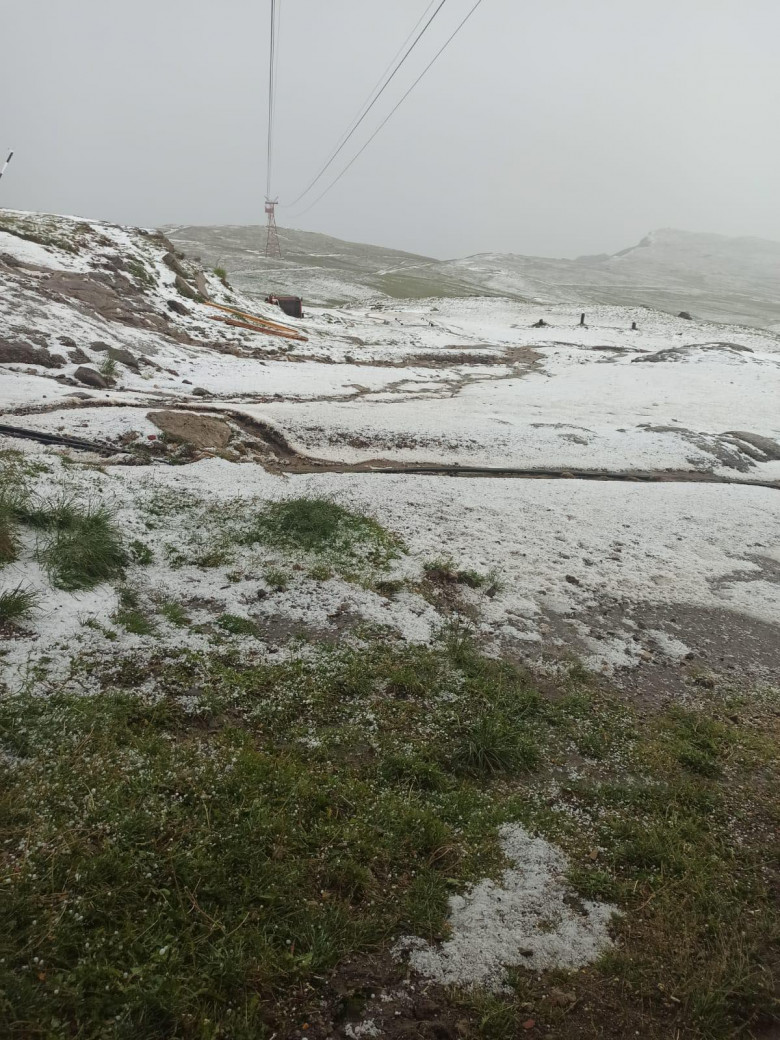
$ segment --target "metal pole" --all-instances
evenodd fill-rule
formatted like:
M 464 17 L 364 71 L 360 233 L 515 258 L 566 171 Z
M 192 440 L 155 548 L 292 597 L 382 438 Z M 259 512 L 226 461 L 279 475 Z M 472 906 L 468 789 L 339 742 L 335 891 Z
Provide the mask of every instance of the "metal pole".
M 11 150 L 8 155 L 7 159 L 0 170 L 0 179 L 1 179 L 12 159 L 14 154 L 13 150 Z

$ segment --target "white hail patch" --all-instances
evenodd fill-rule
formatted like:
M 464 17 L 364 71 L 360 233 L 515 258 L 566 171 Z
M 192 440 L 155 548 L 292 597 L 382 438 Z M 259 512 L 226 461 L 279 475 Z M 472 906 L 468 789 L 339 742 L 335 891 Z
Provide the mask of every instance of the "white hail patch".
M 532 837 L 521 825 L 507 824 L 501 830 L 502 848 L 514 865 L 505 871 L 499 883 L 485 878 L 463 894 L 450 897 L 451 938 L 438 946 L 416 937 L 406 937 L 395 946 L 396 955 L 409 951 L 409 964 L 421 974 L 440 983 L 467 986 L 477 985 L 497 991 L 503 987 L 506 967 L 523 966 L 535 971 L 556 968 L 576 969 L 594 960 L 612 944 L 607 929 L 618 908 L 608 904 L 582 900 L 581 910 L 574 909 L 564 898 L 571 893 L 564 880 L 568 862 L 564 854 L 544 839 Z

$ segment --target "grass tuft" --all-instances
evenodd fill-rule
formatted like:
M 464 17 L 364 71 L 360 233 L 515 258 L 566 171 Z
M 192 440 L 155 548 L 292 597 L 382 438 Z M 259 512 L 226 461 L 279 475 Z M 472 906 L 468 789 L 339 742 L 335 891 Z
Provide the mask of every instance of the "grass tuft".
M 120 534 L 109 511 L 104 506 L 88 506 L 82 509 L 67 502 L 44 526 L 52 530 L 52 536 L 39 550 L 39 559 L 47 571 L 53 585 L 66 590 L 89 589 L 101 583 L 121 576 L 127 561 Z
M 117 373 L 117 364 L 114 358 L 110 357 L 106 357 L 99 366 L 99 370 L 102 375 L 108 379 L 113 379 Z
M 456 771 L 477 777 L 486 777 L 503 772 L 513 774 L 534 769 L 540 761 L 539 750 L 533 738 L 516 723 L 501 712 L 495 712 L 478 719 L 464 731 L 452 757 L 453 766 Z
M 24 587 L 21 583 L 14 589 L 0 593 L 0 625 L 13 624 L 30 618 L 39 604 L 39 594 L 30 587 Z

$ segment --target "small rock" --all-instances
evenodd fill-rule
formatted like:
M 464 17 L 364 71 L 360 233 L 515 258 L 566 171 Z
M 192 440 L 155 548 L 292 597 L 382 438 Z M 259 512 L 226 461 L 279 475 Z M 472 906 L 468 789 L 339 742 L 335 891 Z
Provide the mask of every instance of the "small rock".
M 193 396 L 204 397 L 212 396 L 209 391 L 204 388 L 200 387 L 195 387 L 191 392 Z
M 679 318 L 687 320 L 693 320 L 692 316 L 689 312 L 685 311 L 681 311 L 678 315 Z
M 577 586 L 582 585 L 579 579 L 572 575 L 565 575 L 565 581 L 571 584 Z
M 75 346 L 75 349 L 71 350 L 68 355 L 69 360 L 74 364 L 86 364 L 90 363 L 91 359 L 81 348 Z
M 181 302 L 174 299 L 170 299 L 166 301 L 169 309 L 178 314 L 184 316 L 188 316 L 190 312 Z
M 571 991 L 565 991 L 557 987 L 553 987 L 550 992 L 549 998 L 552 1003 L 563 1007 L 568 1006 L 576 1002 L 576 994 Z
M 715 679 L 711 676 L 698 676 L 693 681 L 696 686 L 711 690 L 715 688 Z

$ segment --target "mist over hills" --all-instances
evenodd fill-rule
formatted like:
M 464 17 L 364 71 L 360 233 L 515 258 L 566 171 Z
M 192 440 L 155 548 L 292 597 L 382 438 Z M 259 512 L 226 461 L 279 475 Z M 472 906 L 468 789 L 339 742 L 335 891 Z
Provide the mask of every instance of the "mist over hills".
M 565 259 L 494 253 L 478 254 L 460 259 L 442 260 L 372 245 L 348 242 L 324 234 L 279 228 L 283 259 L 266 259 L 264 226 L 166 227 L 166 233 L 187 253 L 200 256 L 207 265 L 225 267 L 236 286 L 250 293 L 287 292 L 303 295 L 312 304 L 345 304 L 382 296 L 393 298 L 459 297 L 492 295 L 540 303 L 643 305 L 675 314 L 683 310 L 701 318 L 780 330 L 780 243 L 754 238 L 738 238 L 668 229 L 651 232 L 638 244 L 614 254 Z

